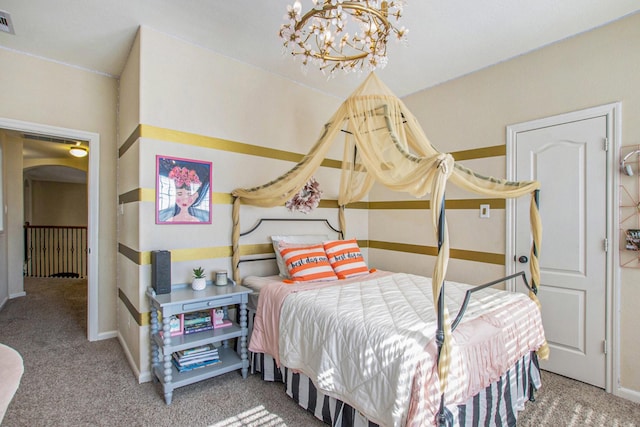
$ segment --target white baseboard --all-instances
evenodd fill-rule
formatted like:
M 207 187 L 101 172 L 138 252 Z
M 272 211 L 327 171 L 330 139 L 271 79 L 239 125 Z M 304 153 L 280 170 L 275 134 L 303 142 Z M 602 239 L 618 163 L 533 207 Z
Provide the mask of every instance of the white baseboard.
M 8 297 L 4 299 L 0 304 L 0 310 L 2 310 L 9 299 Z
M 9 299 L 18 298 L 18 297 L 22 297 L 26 296 L 26 292 L 24 291 L 21 292 L 13 293 L 9 295 Z
M 118 335 L 116 331 L 110 331 L 108 332 L 99 333 L 97 339 L 98 340 L 103 340 L 107 339 L 116 338 Z
M 151 372 L 149 371 L 144 372 L 140 373 L 139 377 L 139 383 L 143 383 L 152 381 Z
M 118 331 L 117 336 L 119 341 L 127 359 L 132 370 L 139 383 L 148 382 L 152 380 L 150 371 L 143 372 L 139 371 L 139 370 L 133 358 L 126 345 L 124 340 Z
M 117 337 L 121 345 L 123 351 L 128 361 L 130 366 L 133 371 L 135 376 L 138 378 L 140 377 L 140 374 L 132 356 L 128 349 L 124 340 L 119 332 L 118 331 L 117 336 Z
M 632 401 L 638 403 L 640 403 L 640 391 L 638 391 L 622 387 L 619 387 L 616 391 L 615 395 Z

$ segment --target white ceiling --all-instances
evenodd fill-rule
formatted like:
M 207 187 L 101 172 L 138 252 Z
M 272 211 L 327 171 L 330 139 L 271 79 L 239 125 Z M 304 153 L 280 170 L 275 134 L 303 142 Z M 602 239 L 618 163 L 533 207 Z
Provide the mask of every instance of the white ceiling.
M 87 184 L 87 175 L 88 157 L 76 158 L 69 154 L 69 148 L 74 145 L 80 145 L 88 149 L 86 141 L 74 141 L 34 134 L 29 135 L 13 130 L 6 130 L 0 129 L 0 133 L 5 135 L 12 139 L 21 139 L 23 144 L 23 159 L 26 164 L 38 164 L 39 161 L 57 159 L 64 164 L 56 165 L 40 165 L 24 168 L 23 178 L 39 181 L 50 181 L 80 184 Z
M 145 25 L 308 86 L 345 99 L 363 79 L 363 75 L 341 73 L 330 81 L 318 70 L 310 69 L 306 75 L 301 72 L 299 63 L 282 54 L 282 46 L 277 34 L 290 0 L 0 0 L 0 9 L 11 14 L 15 35 L 0 33 L 0 46 L 118 77 L 122 70 L 138 26 Z M 613 21 L 640 10 L 640 2 L 635 0 L 456 0 L 407 0 L 401 24 L 409 28 L 408 43 L 404 45 L 391 42 L 389 49 L 389 65 L 377 73 L 395 93 L 401 97 L 486 67 Z M 312 0 L 301 0 L 306 11 Z
M 277 34 L 290 0 L 0 0 L 0 10 L 10 13 L 15 35 L 0 32 L 0 47 L 33 55 L 119 78 L 139 25 L 144 25 L 315 89 L 345 99 L 358 85 L 365 75 L 340 73 L 330 80 L 318 70 L 311 68 L 306 74 L 301 71 L 299 62 L 284 54 Z M 395 93 L 401 97 L 492 65 L 608 23 L 640 10 L 640 0 L 449 0 L 437 2 L 433 0 L 407 0 L 401 24 L 409 29 L 407 44 L 389 43 L 389 65 L 377 73 Z M 82 182 L 86 177 L 79 171 L 61 166 L 47 169 L 35 168 L 29 171 L 34 179 Z M 25 141 L 25 158 L 68 156 L 68 149 L 60 144 Z M 311 0 L 301 0 L 305 11 L 311 6 Z

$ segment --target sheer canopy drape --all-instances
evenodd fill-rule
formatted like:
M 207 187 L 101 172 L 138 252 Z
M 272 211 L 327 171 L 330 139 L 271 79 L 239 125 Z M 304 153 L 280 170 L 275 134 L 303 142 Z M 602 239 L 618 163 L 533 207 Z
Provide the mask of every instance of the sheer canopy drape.
M 316 143 L 305 157 L 287 173 L 259 187 L 233 190 L 233 265 L 235 278 L 239 280 L 237 269 L 239 258 L 239 216 L 241 204 L 268 207 L 281 206 L 301 189 L 321 164 L 332 144 L 339 138 L 344 138 L 344 150 L 338 202 L 340 209 L 340 226 L 345 236 L 346 228 L 344 207 L 365 197 L 375 181 L 393 190 L 406 192 L 415 197 L 421 197 L 429 193 L 431 200 L 431 222 L 436 234 L 440 233 L 439 250 L 432 277 L 435 310 L 446 274 L 449 257 L 448 231 L 443 211 L 445 189 L 448 182 L 474 193 L 494 198 L 514 198 L 530 194 L 532 198 L 530 213 L 533 241 L 530 268 L 533 288 L 539 283 L 538 250 L 540 246 L 541 226 L 537 205 L 533 196 L 540 184 L 536 181 L 513 182 L 480 175 L 456 163 L 450 154 L 438 152 L 430 143 L 416 119 L 401 101 L 372 72 L 356 91 L 347 98 L 324 127 Z M 449 315 L 444 304 L 444 342 L 440 353 L 439 370 L 441 390 L 444 394 L 447 385 L 450 326 Z M 540 357 L 547 358 L 548 349 L 546 345 L 538 351 Z M 529 296 L 539 305 L 536 295 L 532 291 Z

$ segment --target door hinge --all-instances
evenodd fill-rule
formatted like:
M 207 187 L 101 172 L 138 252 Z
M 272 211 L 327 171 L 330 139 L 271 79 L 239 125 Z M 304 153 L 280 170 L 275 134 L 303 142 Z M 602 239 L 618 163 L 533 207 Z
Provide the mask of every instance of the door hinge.
M 603 242 L 603 247 L 605 252 L 608 252 L 608 238 L 605 238 Z
M 607 354 L 607 341 L 605 340 L 603 340 L 603 353 L 606 354 Z
M 605 137 L 604 140 L 603 149 L 606 151 L 610 150 L 609 149 L 609 139 Z

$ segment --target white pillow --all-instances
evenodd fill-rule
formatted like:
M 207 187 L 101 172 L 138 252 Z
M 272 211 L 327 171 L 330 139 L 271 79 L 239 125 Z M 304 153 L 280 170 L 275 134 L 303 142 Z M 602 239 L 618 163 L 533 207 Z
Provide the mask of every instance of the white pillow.
M 291 278 L 289 274 L 285 263 L 284 262 L 278 246 L 279 242 L 294 244 L 314 244 L 321 243 L 324 241 L 329 240 L 329 236 L 320 234 L 307 234 L 305 235 L 275 235 L 271 236 L 273 246 L 280 276 L 284 278 Z

